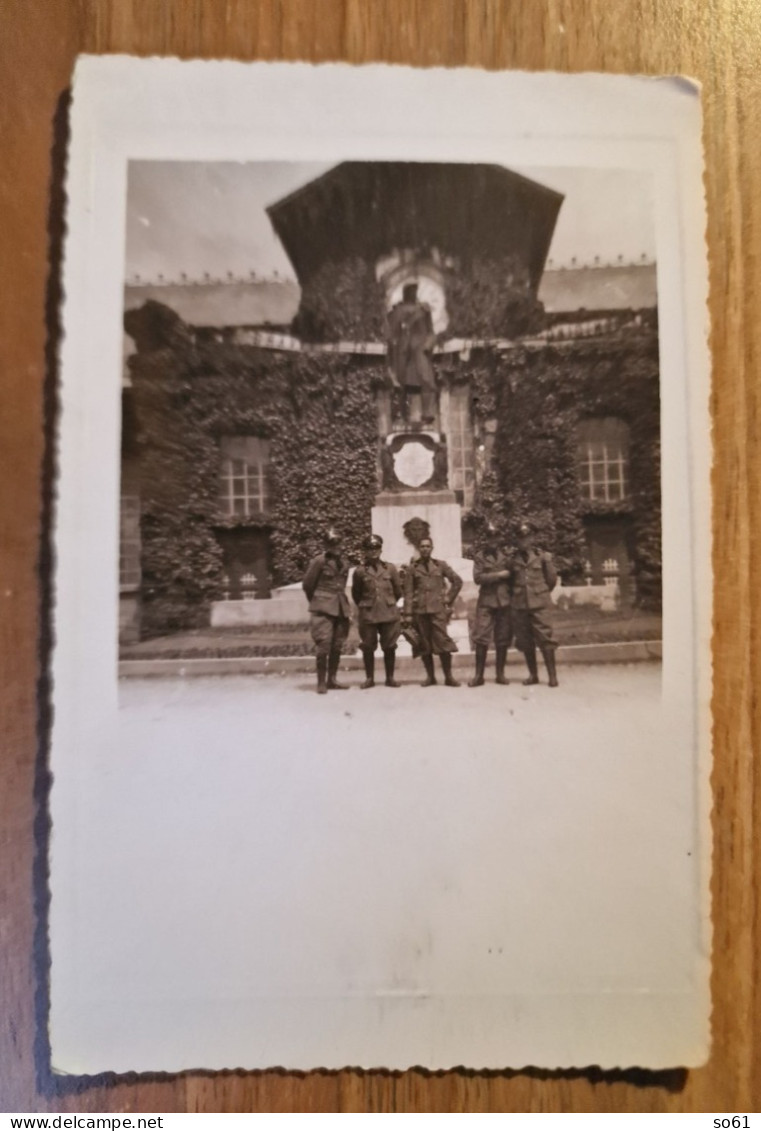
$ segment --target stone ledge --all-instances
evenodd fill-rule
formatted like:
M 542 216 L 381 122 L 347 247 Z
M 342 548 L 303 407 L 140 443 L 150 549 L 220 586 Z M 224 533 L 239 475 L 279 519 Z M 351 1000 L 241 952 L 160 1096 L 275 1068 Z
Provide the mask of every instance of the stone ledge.
M 423 490 L 412 487 L 404 487 L 393 491 L 384 490 L 376 496 L 374 506 L 379 507 L 389 507 L 457 505 L 457 500 L 454 491 L 448 489 L 432 490 Z
M 119 678 L 146 678 L 159 677 L 178 678 L 235 675 L 283 675 L 314 671 L 314 660 L 312 656 L 268 657 L 122 660 L 118 663 Z M 576 663 L 587 664 L 659 661 L 662 657 L 662 641 L 655 640 L 588 644 L 560 646 L 557 656 L 559 664 Z M 421 661 L 399 656 L 397 662 L 397 671 L 401 674 L 422 670 Z M 345 671 L 363 671 L 362 657 L 358 654 L 342 657 L 341 669 Z M 452 659 L 457 670 L 472 670 L 473 656 L 466 654 L 455 654 Z M 523 657 L 515 650 L 510 650 L 508 665 L 523 665 Z M 490 651 L 490 664 L 494 654 Z

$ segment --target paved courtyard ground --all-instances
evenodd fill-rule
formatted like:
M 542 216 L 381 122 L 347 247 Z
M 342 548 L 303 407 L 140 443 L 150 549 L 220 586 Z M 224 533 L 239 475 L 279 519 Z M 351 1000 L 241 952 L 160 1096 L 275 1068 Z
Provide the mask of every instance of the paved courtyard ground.
M 382 656 L 376 657 L 376 687 L 362 691 L 363 670 L 341 670 L 340 679 L 350 690 L 317 697 L 312 671 L 212 678 L 130 679 L 120 681 L 120 704 L 134 712 L 150 711 L 152 718 L 165 707 L 167 719 L 178 710 L 224 715 L 216 723 L 226 728 L 230 710 L 246 714 L 252 700 L 276 715 L 285 701 L 291 710 L 306 708 L 326 712 L 316 718 L 346 717 L 342 711 L 350 703 L 353 709 L 351 716 L 375 726 L 392 711 L 394 716 L 411 711 L 423 718 L 462 720 L 485 711 L 490 723 L 494 711 L 520 712 L 518 718 L 546 720 L 549 733 L 554 719 L 597 714 L 613 706 L 633 716 L 647 698 L 659 699 L 661 664 L 657 661 L 646 663 L 559 666 L 560 688 L 548 689 L 546 671 L 539 655 L 540 686 L 524 687 L 521 681 L 527 673 L 519 653 L 512 654 L 507 687 L 494 685 L 494 654 L 489 650 L 485 687 L 472 689 L 465 686 L 473 671 L 473 657 L 461 657 L 464 667 L 454 673 L 462 686 L 458 689 L 445 688 L 438 659 L 435 664 L 438 687 L 421 688 L 425 674 L 421 660 L 406 659 L 398 676 L 401 689 L 384 688 Z
M 317 696 L 311 675 L 122 682 L 120 756 L 110 761 L 101 804 L 115 823 L 126 807 L 149 823 L 143 851 L 147 873 L 161 875 L 176 899 L 192 901 L 230 938 L 232 966 L 247 970 L 239 896 L 262 911 L 268 928 L 292 954 L 292 973 L 302 987 L 323 985 L 338 961 L 348 964 L 358 987 L 381 977 L 391 944 L 395 977 L 412 984 L 429 961 L 467 968 L 466 953 L 438 938 L 435 959 L 413 957 L 429 931 L 441 931 L 450 914 L 467 918 L 485 958 L 494 941 L 514 958 L 499 969 L 498 982 L 512 986 L 539 978 L 547 987 L 606 971 L 612 987 L 632 976 L 656 977 L 671 948 L 664 942 L 675 911 L 689 905 L 691 864 L 680 805 L 692 797 L 693 775 L 689 754 L 671 744 L 660 706 L 660 664 L 561 667 L 559 688 L 487 685 L 479 689 L 420 688 L 418 671 L 399 689 L 360 690 L 361 672 L 345 673 L 352 690 Z M 329 957 L 332 914 L 351 908 L 340 957 Z M 296 960 L 296 940 L 307 937 L 309 958 Z M 376 942 L 396 922 L 397 942 Z M 537 938 L 530 954 L 521 948 L 527 931 Z M 180 837 L 167 842 L 167 827 Z M 225 985 L 224 967 L 214 977 Z
M 696 943 L 697 859 L 693 811 L 694 773 L 689 737 L 662 711 L 659 663 L 560 668 L 561 687 L 422 688 L 407 674 L 402 689 L 359 690 L 360 673 L 347 673 L 353 689 L 317 697 L 311 675 L 121 681 L 119 714 L 96 755 L 83 753 L 76 769 L 76 838 L 58 811 L 54 819 L 54 910 L 57 939 L 70 938 L 63 983 L 92 1003 L 93 1011 L 117 1008 L 144 1031 L 192 1033 L 195 1013 L 158 1009 L 160 1001 L 241 1002 L 241 1026 L 257 1001 L 309 1000 L 316 1025 L 325 1024 L 324 1002 L 415 1001 L 417 995 L 489 995 L 579 995 L 660 993 L 686 987 Z M 111 1064 L 130 1055 L 103 1021 Z

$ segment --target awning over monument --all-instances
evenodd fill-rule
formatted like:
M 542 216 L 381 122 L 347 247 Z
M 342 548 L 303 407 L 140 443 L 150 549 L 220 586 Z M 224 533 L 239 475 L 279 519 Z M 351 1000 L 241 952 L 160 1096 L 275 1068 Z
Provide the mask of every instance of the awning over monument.
M 398 162 L 344 162 L 267 209 L 268 214 L 302 285 L 326 262 L 357 256 L 374 262 L 397 249 L 414 249 L 422 254 L 432 249 L 465 263 L 474 258 L 493 259 L 512 254 L 527 268 L 534 292 L 539 285 L 563 195 L 498 165 Z

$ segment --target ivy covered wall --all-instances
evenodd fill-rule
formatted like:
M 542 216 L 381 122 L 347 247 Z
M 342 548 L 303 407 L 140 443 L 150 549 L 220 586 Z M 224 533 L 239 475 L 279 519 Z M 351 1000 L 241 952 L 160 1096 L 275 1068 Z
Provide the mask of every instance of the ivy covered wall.
M 536 299 L 527 268 L 513 255 L 489 259 L 476 258 L 437 268 L 443 282 L 449 321 L 446 332 L 447 337 L 508 338 L 535 331 L 543 326 L 544 311 L 541 303 Z M 294 334 L 306 342 L 368 341 L 383 342 L 386 334 L 386 301 L 383 286 L 376 278 L 373 264 L 359 258 L 326 261 L 303 286 L 299 309 L 291 328 Z
M 386 310 L 383 289 L 376 279 L 373 264 L 359 258 L 349 258 L 335 262 L 328 261 L 303 285 L 299 309 L 291 327 L 293 334 L 307 342 L 368 341 L 385 341 Z
M 375 392 L 386 384 L 385 359 L 352 355 L 292 353 L 241 346 L 194 334 L 167 308 L 151 302 L 129 316 L 128 328 L 139 350 L 131 359 L 132 441 L 139 455 L 142 510 L 142 632 L 143 636 L 208 625 L 210 603 L 223 595 L 223 559 L 215 530 L 238 525 L 265 526 L 271 531 L 275 585 L 297 582 L 321 544 L 321 533 L 332 523 L 343 529 L 349 553 L 357 559 L 378 488 L 378 422 Z M 468 362 L 451 356 L 436 364 L 441 382 L 468 382 L 471 392 L 476 444 L 483 449 L 473 510 L 463 517 L 477 547 L 486 518 L 496 520 L 510 540 L 519 522 L 528 518 L 537 526 L 540 543 L 554 554 L 566 582 L 581 581 L 585 554 L 584 520 L 590 515 L 629 516 L 637 599 L 658 608 L 661 594 L 661 538 L 658 350 L 654 325 L 609 337 L 533 348 L 527 344 L 505 352 L 477 349 Z M 581 418 L 609 416 L 624 419 L 630 428 L 629 497 L 618 503 L 592 503 L 581 498 L 575 429 Z M 269 513 L 237 518 L 222 517 L 218 504 L 221 437 L 250 434 L 270 440 L 272 505 Z M 323 308 L 320 331 L 365 341 L 366 311 L 347 305 Z M 379 326 L 376 284 L 368 276 L 363 293 L 375 327 Z M 513 310 L 532 323 L 536 311 L 516 301 Z M 329 326 L 325 320 L 333 309 L 345 312 Z M 496 301 L 484 310 L 505 311 Z
M 445 273 L 445 290 L 449 323 L 447 335 L 457 337 L 494 338 L 510 338 L 536 331 L 543 326 L 544 308 L 535 295 L 527 269 L 515 256 L 502 256 L 497 258 L 475 258 Z
M 332 523 L 345 530 L 349 554 L 358 553 L 360 540 L 369 530 L 370 511 L 377 489 L 377 419 L 374 388 L 383 380 L 382 369 L 371 361 L 348 356 L 284 353 L 212 342 L 194 343 L 175 329 L 167 345 L 167 334 L 142 338 L 143 349 L 130 362 L 141 473 L 143 606 L 141 631 L 144 636 L 208 624 L 210 602 L 222 596 L 223 558 L 214 530 L 220 526 L 267 525 L 273 529 L 275 584 L 299 581 L 311 557 L 321 549 L 321 533 Z M 243 518 L 222 518 L 219 509 L 220 437 L 238 434 L 257 435 L 270 440 L 272 512 Z M 150 309 L 143 319 L 164 316 Z
M 484 354 L 470 372 L 474 411 L 482 429 L 492 421 L 492 455 L 487 473 L 481 479 L 470 519 L 477 543 L 486 518 L 495 519 L 510 540 L 519 522 L 528 519 L 536 526 L 540 543 L 554 554 L 563 577 L 569 583 L 582 582 L 585 551 L 584 519 L 592 516 L 629 517 L 633 552 L 633 573 L 638 602 L 659 609 L 661 601 L 661 527 L 659 374 L 657 336 L 653 329 L 640 333 L 624 333 L 612 338 L 537 349 L 522 347 L 503 355 Z M 585 417 L 616 417 L 625 421 L 630 429 L 629 490 L 626 500 L 610 503 L 585 500 L 580 489 L 575 428 Z

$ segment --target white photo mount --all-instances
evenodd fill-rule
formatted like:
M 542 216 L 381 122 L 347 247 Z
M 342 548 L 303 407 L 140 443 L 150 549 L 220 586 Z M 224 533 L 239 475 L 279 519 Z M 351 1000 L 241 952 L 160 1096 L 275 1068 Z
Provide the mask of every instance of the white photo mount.
M 197 62 L 112 56 L 80 58 L 73 83 L 65 261 L 56 549 L 50 873 L 51 1037 L 53 1069 L 70 1074 L 217 1069 L 453 1068 L 690 1067 L 704 1063 L 710 1046 L 710 447 L 707 270 L 698 87 L 686 79 L 514 73 L 374 66 Z M 525 739 L 507 746 L 500 727 L 463 714 L 462 730 L 417 733 L 415 705 L 397 721 L 396 737 L 362 727 L 350 695 L 316 728 L 313 697 L 272 681 L 271 714 L 246 715 L 240 681 L 217 681 L 218 710 L 243 733 L 256 724 L 260 741 L 249 750 L 231 744 L 199 705 L 189 682 L 151 682 L 137 711 L 136 691 L 117 692 L 119 462 L 127 173 L 129 161 L 334 162 L 346 160 L 489 162 L 522 169 L 555 166 L 638 170 L 652 177 L 657 253 L 661 393 L 664 614 L 663 667 L 645 712 L 633 718 L 621 699 L 621 728 L 595 730 L 595 714 L 567 725 L 558 704 L 540 727 L 536 698 L 515 700 Z

